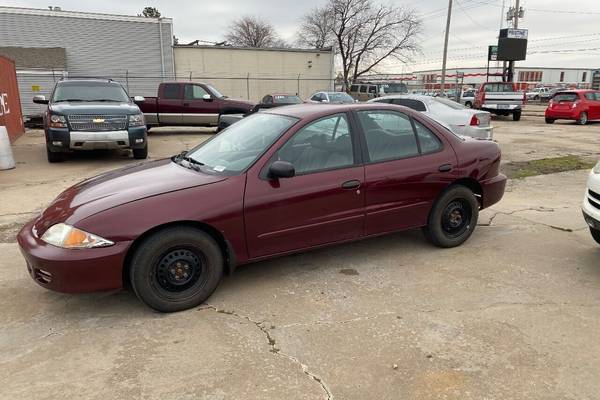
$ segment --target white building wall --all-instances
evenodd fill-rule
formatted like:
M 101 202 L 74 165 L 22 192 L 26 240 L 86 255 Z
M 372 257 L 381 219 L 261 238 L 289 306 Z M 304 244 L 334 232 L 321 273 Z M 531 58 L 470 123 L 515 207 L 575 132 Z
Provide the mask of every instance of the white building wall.
M 331 51 L 282 49 L 264 49 L 206 46 L 175 46 L 174 51 L 176 79 L 180 79 L 202 81 L 213 85 L 227 96 L 258 101 L 267 93 L 298 93 L 303 99 L 320 90 L 331 90 L 333 83 L 333 57 Z

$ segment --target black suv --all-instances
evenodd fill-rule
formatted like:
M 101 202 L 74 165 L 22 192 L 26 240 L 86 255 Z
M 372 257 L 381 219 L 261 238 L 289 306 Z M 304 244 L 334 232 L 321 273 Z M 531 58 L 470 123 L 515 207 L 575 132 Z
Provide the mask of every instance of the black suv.
M 138 107 L 128 95 L 125 89 L 117 82 L 105 79 L 71 79 L 58 81 L 49 100 L 42 96 L 35 96 L 33 102 L 39 104 L 47 104 L 48 108 L 44 116 L 44 125 L 48 162 L 62 162 L 66 153 L 78 150 L 111 149 L 132 149 L 134 159 L 146 159 L 148 151 L 146 123 L 143 115 Z M 136 97 L 134 101 L 139 102 L 145 99 Z

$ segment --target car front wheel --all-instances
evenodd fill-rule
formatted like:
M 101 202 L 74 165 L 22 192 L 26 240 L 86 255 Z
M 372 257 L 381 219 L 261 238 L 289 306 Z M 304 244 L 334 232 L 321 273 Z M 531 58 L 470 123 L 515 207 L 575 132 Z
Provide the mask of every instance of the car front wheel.
M 590 228 L 590 231 L 592 236 L 597 243 L 600 244 L 600 230 L 594 229 L 595 228 Z
M 224 260 L 220 247 L 212 237 L 201 230 L 190 227 L 171 227 L 158 232 L 145 239 L 137 249 L 131 260 L 129 272 L 131 285 L 138 298 L 152 308 L 160 312 L 173 312 L 183 310 L 197 306 L 207 299 L 214 291 L 219 283 L 223 274 Z
M 472 191 L 466 187 L 457 185 L 451 187 L 444 192 L 434 205 L 429 215 L 428 224 L 423 230 L 427 239 L 433 244 L 439 247 L 448 248 L 459 246 L 467 240 L 473 232 L 477 224 L 479 209 L 478 201 Z
M 580 125 L 584 125 L 587 124 L 588 120 L 588 116 L 586 112 L 581 112 L 576 122 L 576 123 Z

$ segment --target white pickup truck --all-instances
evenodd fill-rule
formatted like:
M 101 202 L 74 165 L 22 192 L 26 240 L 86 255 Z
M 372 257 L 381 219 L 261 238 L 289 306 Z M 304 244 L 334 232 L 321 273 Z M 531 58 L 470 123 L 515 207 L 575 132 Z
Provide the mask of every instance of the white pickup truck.
M 484 110 L 497 115 L 507 116 L 511 113 L 514 121 L 519 121 L 521 117 L 522 109 L 526 101 L 526 97 L 525 92 L 517 90 L 516 84 L 512 82 L 487 82 L 482 84 L 475 97 L 474 108 Z

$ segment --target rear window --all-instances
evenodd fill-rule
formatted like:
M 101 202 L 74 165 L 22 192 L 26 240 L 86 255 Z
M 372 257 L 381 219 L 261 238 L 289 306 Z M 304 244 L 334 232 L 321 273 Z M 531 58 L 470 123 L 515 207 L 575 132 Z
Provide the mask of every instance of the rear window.
M 418 111 L 426 111 L 426 108 L 423 102 L 418 100 L 412 99 L 405 99 L 399 98 L 401 99 L 393 99 L 392 102 L 394 104 L 401 105 L 412 109 Z
M 493 83 L 491 84 L 486 84 L 485 87 L 485 92 L 513 92 L 515 91 L 512 83 Z
M 180 84 L 165 84 L 163 87 L 163 98 L 166 99 L 179 99 L 180 88 Z
M 344 92 L 330 92 L 329 95 L 328 93 L 330 102 L 335 103 L 343 102 L 344 103 L 352 103 L 355 101 L 354 100 L 351 96 Z
M 298 104 L 302 103 L 302 102 L 301 98 L 295 95 L 273 95 L 274 103 L 285 104 Z
M 562 92 L 564 93 L 558 93 L 553 97 L 553 101 L 558 102 L 574 102 L 578 100 L 579 98 L 577 94 L 578 93 L 566 93 Z
M 446 98 L 436 97 L 437 98 L 433 98 L 433 102 L 441 103 L 442 104 L 453 109 L 458 110 L 465 109 L 466 107 L 461 104 Z

